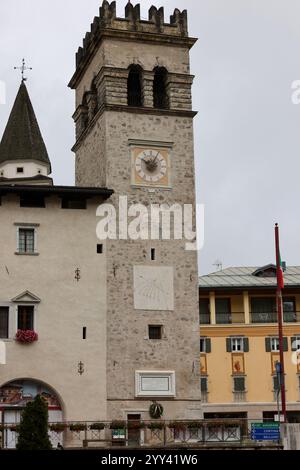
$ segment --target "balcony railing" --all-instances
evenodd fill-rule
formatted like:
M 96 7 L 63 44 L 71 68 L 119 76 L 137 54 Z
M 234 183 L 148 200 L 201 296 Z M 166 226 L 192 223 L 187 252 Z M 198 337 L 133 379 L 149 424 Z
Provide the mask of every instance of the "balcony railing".
M 232 322 L 232 314 L 230 313 L 216 313 L 216 324 L 231 324 Z
M 208 314 L 201 314 L 200 312 L 200 324 L 210 324 L 211 322 L 210 316 L 209 312 Z
M 216 324 L 220 325 L 233 324 L 245 324 L 245 313 L 243 312 L 220 313 L 216 312 Z M 275 312 L 251 312 L 250 315 L 250 322 L 258 324 L 276 323 L 278 322 L 277 313 Z M 283 312 L 283 323 L 293 323 L 300 322 L 300 312 L 296 311 L 294 312 Z M 200 314 L 200 325 L 207 325 L 211 324 L 211 314 Z
M 245 321 L 245 317 L 244 312 L 236 312 L 220 313 L 216 312 L 216 324 L 236 324 L 244 323 Z
M 278 319 L 277 312 L 252 312 L 251 315 L 251 323 L 277 323 Z M 300 312 L 283 312 L 283 322 L 288 323 L 299 322 L 300 320 Z
M 233 394 L 233 401 L 236 402 L 245 402 L 246 400 L 246 391 L 234 391 Z

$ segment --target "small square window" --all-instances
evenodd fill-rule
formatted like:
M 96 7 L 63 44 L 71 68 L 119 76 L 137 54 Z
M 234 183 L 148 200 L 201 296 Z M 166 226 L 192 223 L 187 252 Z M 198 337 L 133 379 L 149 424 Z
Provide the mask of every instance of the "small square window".
M 22 167 L 17 167 L 17 173 L 20 174 L 24 173 L 24 168 Z
M 24 228 L 19 228 L 18 231 L 18 249 L 19 253 L 34 253 L 35 249 L 35 230 L 31 228 L 30 229 Z
M 162 339 L 162 326 L 160 325 L 149 325 L 148 330 L 149 328 L 149 339 L 155 340 L 159 340 Z

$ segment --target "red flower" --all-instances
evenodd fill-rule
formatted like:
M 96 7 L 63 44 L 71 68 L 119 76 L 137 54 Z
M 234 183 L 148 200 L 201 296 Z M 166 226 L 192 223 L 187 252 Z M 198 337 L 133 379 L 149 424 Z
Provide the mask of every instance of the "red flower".
M 20 342 L 21 343 L 32 343 L 38 340 L 38 335 L 35 331 L 31 330 L 18 330 L 15 337 L 16 341 Z

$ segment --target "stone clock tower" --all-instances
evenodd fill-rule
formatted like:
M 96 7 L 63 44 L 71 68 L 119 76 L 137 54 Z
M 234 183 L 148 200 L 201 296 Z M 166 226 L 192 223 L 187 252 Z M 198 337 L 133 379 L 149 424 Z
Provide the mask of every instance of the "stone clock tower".
M 193 130 L 193 119 L 196 113 L 192 111 L 191 92 L 193 77 L 190 73 L 189 52 L 196 40 L 188 36 L 186 11 L 175 10 L 169 23 L 165 21 L 163 8 L 150 7 L 148 21 L 140 19 L 140 5 L 127 4 L 124 18 L 116 17 L 116 3 L 104 1 L 100 10 L 76 55 L 76 69 L 69 86 L 76 90 L 76 110 L 74 114 L 76 129 L 76 142 L 73 149 L 76 154 L 76 184 L 80 186 L 105 186 L 113 189 L 115 193 L 111 200 L 117 210 L 120 198 L 127 196 L 129 209 L 132 204 L 142 204 L 149 209 L 151 205 L 195 204 Z M 198 375 L 199 353 L 199 324 L 197 282 L 197 251 L 186 251 L 186 240 L 154 238 L 133 240 L 123 234 L 115 240 L 104 241 L 100 250 L 106 259 L 106 285 L 100 286 L 106 303 L 107 375 L 102 379 L 106 382 L 107 398 L 106 419 L 123 419 L 132 416 L 150 420 L 149 407 L 154 400 L 164 405 L 164 419 L 193 419 L 201 417 L 200 394 L 200 380 Z

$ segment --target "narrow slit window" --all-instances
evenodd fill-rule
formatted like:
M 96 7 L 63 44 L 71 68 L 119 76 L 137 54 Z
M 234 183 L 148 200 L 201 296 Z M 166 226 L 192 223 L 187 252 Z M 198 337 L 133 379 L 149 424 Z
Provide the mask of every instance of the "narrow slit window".
M 151 260 L 154 261 L 155 261 L 156 257 L 156 251 L 153 247 L 151 250 Z
M 35 195 L 21 195 L 20 198 L 20 207 L 45 208 L 45 200 L 43 196 Z
M 102 254 L 103 252 L 103 244 L 98 244 L 97 247 L 97 254 Z
M 75 199 L 63 198 L 62 201 L 62 206 L 61 204 L 62 209 L 82 209 L 86 209 L 87 207 L 86 199 Z
M 83 327 L 83 330 L 82 337 L 84 341 L 87 337 L 87 328 L 85 327 Z

